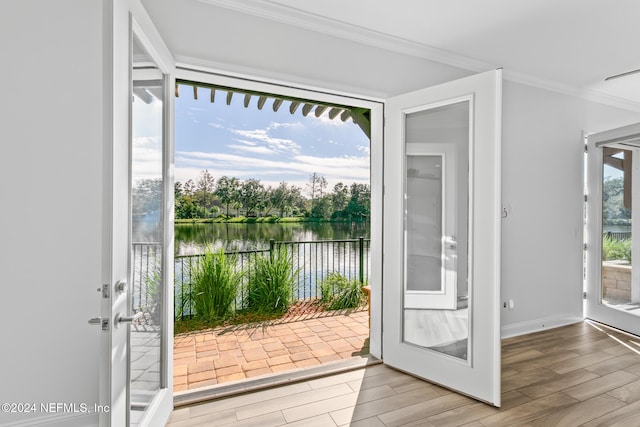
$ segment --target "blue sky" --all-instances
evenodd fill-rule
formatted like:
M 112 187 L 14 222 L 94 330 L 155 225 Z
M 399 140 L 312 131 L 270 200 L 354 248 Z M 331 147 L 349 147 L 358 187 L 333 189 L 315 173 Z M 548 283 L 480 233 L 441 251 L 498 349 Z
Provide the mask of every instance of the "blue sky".
M 284 101 L 277 113 L 272 110 L 273 99 L 268 99 L 262 110 L 258 110 L 256 97 L 252 98 L 248 108 L 243 107 L 244 96 L 235 94 L 230 105 L 226 105 L 226 92 L 216 92 L 215 102 L 211 104 L 209 89 L 200 89 L 198 100 L 193 98 L 193 89 L 188 86 L 180 86 L 180 96 L 176 99 L 175 154 L 175 171 L 176 181 L 186 182 L 189 178 L 196 182 L 201 170 L 208 170 L 215 179 L 225 175 L 243 180 L 252 178 L 259 179 L 263 185 L 276 187 L 282 180 L 304 189 L 314 171 L 328 180 L 328 191 L 339 181 L 349 185 L 353 182 L 369 183 L 369 140 L 360 128 L 350 119 L 343 123 L 339 117 L 329 120 L 326 112 L 317 119 L 313 113 L 304 118 L 300 107 L 294 115 L 289 113 L 289 101 Z

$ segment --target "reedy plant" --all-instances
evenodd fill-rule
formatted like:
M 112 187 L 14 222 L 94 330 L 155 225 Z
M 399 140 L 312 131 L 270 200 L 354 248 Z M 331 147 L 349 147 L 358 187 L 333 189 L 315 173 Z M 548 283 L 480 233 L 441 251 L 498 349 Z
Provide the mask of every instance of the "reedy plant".
M 356 280 L 347 278 L 338 272 L 334 272 L 327 275 L 320 284 L 321 297 L 319 302 L 329 310 L 336 310 L 357 308 L 364 304 L 365 299 L 365 295 L 362 290 L 362 284 Z
M 242 278 L 242 272 L 237 270 L 235 256 L 227 256 L 222 249 L 215 251 L 207 248 L 203 256 L 191 271 L 191 296 L 196 317 L 208 322 L 223 320 L 231 316 L 234 311 L 234 305 Z
M 297 273 L 287 250 L 284 246 L 279 246 L 268 254 L 261 254 L 255 257 L 253 273 L 249 278 L 247 284 L 247 291 L 245 297 L 245 309 L 249 312 L 264 314 L 281 314 L 287 311 L 292 301 L 295 281 L 294 277 Z

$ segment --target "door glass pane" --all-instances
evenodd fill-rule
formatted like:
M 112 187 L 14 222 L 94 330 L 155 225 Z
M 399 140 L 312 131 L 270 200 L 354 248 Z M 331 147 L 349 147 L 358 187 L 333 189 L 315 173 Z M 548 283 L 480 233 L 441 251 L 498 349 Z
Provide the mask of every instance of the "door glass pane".
M 407 114 L 405 125 L 405 268 L 404 276 L 405 288 L 403 303 L 403 341 L 468 361 L 469 347 L 469 305 L 470 287 L 468 282 L 469 164 L 470 105 L 468 101 L 456 103 Z
M 130 294 L 131 313 L 136 314 L 140 313 L 140 317 L 132 323 L 130 335 L 130 400 L 133 422 L 136 418 L 135 411 L 144 411 L 161 386 L 161 349 L 163 261 L 162 257 L 163 225 L 163 76 L 134 34 L 133 51 L 131 170 L 132 245 L 131 250 L 132 274 Z
M 633 208 L 633 194 L 632 189 L 634 181 L 639 178 L 633 174 L 633 157 L 637 150 L 627 149 L 620 145 L 613 145 L 602 148 L 603 161 L 602 172 L 602 228 L 603 232 L 602 241 L 602 291 L 601 298 L 602 302 L 613 308 L 619 309 L 631 314 L 640 315 L 640 291 L 637 277 L 633 275 L 632 260 L 632 240 L 634 229 L 634 223 L 638 220 L 637 215 Z

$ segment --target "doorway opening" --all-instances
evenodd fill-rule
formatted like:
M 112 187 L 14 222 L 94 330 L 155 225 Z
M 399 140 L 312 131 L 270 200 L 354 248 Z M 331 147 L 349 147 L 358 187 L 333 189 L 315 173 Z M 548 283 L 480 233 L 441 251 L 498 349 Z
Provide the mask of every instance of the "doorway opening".
M 586 317 L 631 333 L 640 334 L 637 324 L 640 313 L 640 270 L 637 266 L 640 256 L 637 238 L 640 232 L 640 200 L 634 196 L 634 191 L 640 184 L 640 125 L 636 124 L 587 136 L 587 171 L 586 176 L 587 188 L 586 211 L 587 215 L 586 228 Z
M 369 327 L 367 291 L 375 254 L 371 220 L 372 202 L 370 174 L 370 109 L 216 84 L 180 80 L 176 81 L 175 278 L 174 391 L 181 392 L 345 360 L 367 358 L 369 351 Z M 219 295 L 205 286 L 211 271 L 222 268 L 235 275 L 227 309 L 212 306 L 206 300 L 218 299 Z M 272 299 L 259 289 L 262 276 L 268 292 L 278 294 Z M 281 281 L 287 290 L 274 289 Z

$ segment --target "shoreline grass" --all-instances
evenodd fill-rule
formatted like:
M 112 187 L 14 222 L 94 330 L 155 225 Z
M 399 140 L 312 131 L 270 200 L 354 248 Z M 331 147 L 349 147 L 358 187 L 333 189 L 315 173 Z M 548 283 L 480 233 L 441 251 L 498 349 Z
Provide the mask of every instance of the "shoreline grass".
M 175 219 L 174 224 L 196 224 L 219 223 L 239 223 L 243 224 L 260 223 L 318 223 L 323 222 L 338 223 L 355 222 L 351 220 L 339 219 L 312 218 L 310 217 L 279 217 L 275 216 L 261 217 L 248 217 L 242 216 L 230 217 L 228 218 L 222 215 L 212 218 Z

